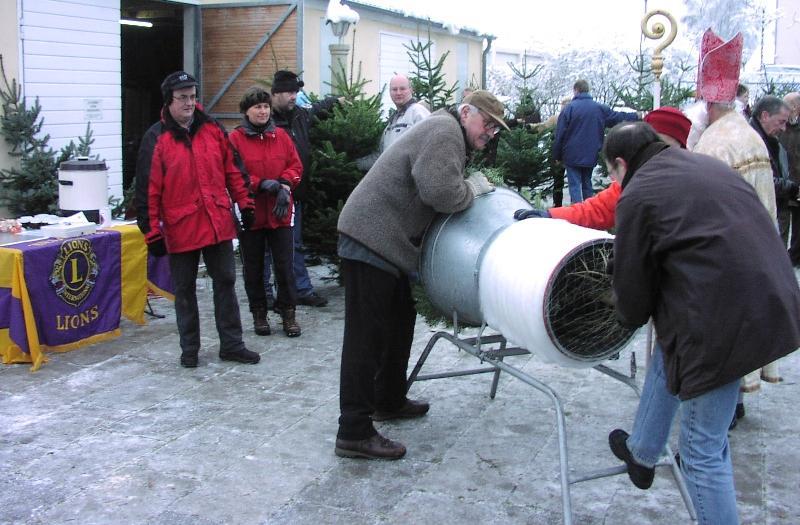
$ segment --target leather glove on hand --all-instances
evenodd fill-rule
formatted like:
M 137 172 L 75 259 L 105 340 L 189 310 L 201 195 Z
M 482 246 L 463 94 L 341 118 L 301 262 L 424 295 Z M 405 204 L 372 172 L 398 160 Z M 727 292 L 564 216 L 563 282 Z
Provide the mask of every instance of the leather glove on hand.
M 495 190 L 495 188 L 481 172 L 476 172 L 466 178 L 466 182 L 470 187 L 475 197 Z
M 277 219 L 283 219 L 288 213 L 290 196 L 289 192 L 285 187 L 281 187 L 277 194 L 275 204 L 273 208 L 273 213 Z
M 250 230 L 253 225 L 255 221 L 255 213 L 253 208 L 247 208 L 242 210 L 241 211 L 241 222 L 243 230 Z
M 518 220 L 522 220 L 532 218 L 551 218 L 549 211 L 542 209 L 519 209 L 513 214 L 514 219 Z
M 161 257 L 166 255 L 167 251 L 165 243 L 162 237 L 146 245 L 149 253 L 155 257 Z
M 271 179 L 263 179 L 259 184 L 259 192 L 266 192 L 274 194 L 278 192 L 281 187 L 281 183 L 279 181 Z

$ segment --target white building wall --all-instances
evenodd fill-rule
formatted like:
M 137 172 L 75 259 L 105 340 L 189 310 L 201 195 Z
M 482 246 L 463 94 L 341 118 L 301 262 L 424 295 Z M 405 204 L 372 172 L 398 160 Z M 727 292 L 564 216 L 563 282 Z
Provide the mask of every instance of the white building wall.
M 37 96 L 43 109 L 41 115 L 44 119 L 43 132 L 50 135 L 50 145 L 56 150 L 84 135 L 89 122 L 93 133 L 92 154 L 105 160 L 109 169 L 109 195 L 122 197 L 122 160 L 120 14 L 119 0 L 22 0 L 22 16 L 20 31 L 25 96 L 31 101 Z

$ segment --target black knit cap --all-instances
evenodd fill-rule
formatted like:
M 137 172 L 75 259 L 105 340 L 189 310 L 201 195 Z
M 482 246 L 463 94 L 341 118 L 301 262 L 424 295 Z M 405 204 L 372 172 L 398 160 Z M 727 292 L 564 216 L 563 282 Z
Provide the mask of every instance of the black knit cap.
M 274 76 L 271 91 L 273 94 L 283 92 L 297 92 L 304 86 L 304 82 L 298 79 L 298 76 L 293 72 L 285 70 L 278 70 Z
M 240 111 L 243 115 L 251 107 L 261 103 L 266 103 L 271 105 L 271 99 L 270 94 L 265 91 L 261 86 L 252 86 L 246 90 L 240 101 L 239 106 Z
M 172 95 L 174 90 L 189 87 L 196 87 L 200 85 L 195 78 L 184 71 L 177 71 L 168 75 L 161 84 L 161 91 L 164 103 L 167 104 L 171 103 Z

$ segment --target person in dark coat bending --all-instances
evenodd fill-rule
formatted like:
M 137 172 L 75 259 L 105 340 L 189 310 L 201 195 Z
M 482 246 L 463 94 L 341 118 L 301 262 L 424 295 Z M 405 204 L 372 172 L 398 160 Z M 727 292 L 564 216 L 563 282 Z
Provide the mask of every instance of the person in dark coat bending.
M 611 130 L 603 147 L 611 177 L 622 184 L 622 194 L 616 209 L 613 280 L 618 318 L 626 326 L 643 326 L 652 315 L 657 335 L 657 348 L 648 373 L 631 435 L 618 428 L 608 436 L 612 452 L 627 464 L 629 476 L 638 488 L 650 488 L 655 464 L 663 453 L 675 414 L 679 414 L 681 430 L 679 444 L 681 467 L 700 523 L 738 524 L 735 492 L 727 432 L 736 405 L 740 377 L 794 351 L 800 344 L 800 291 L 788 257 L 772 220 L 751 186 L 731 168 L 717 159 L 675 148 L 668 148 L 645 123 L 623 123 Z

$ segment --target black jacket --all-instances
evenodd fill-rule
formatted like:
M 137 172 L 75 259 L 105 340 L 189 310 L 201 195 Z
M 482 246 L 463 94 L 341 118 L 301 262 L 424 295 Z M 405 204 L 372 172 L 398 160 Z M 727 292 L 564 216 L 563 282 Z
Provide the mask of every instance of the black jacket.
M 692 398 L 738 379 L 750 372 L 794 351 L 800 344 L 800 292 L 791 263 L 773 221 L 749 184 L 726 164 L 713 158 L 676 148 L 667 148 L 646 161 L 624 187 L 616 211 L 616 231 L 613 279 L 619 317 L 625 325 L 641 326 L 652 316 L 663 353 L 669 390 L 684 399 Z
M 789 164 L 787 152 L 776 137 L 768 136 L 756 118 L 750 118 L 750 124 L 763 139 L 767 147 L 769 153 L 773 176 L 776 199 L 776 204 L 780 207 L 786 206 L 790 200 L 796 199 L 800 186 L 789 177 Z
M 293 140 L 303 167 L 303 172 L 300 184 L 294 189 L 293 196 L 296 201 L 303 201 L 308 190 L 309 180 L 309 171 L 311 156 L 310 128 L 314 123 L 314 118 L 325 118 L 327 114 L 338 102 L 337 98 L 331 97 L 322 101 L 314 103 L 308 108 L 297 106 L 289 113 L 283 114 L 273 107 L 272 118 L 275 125 L 285 130 Z

